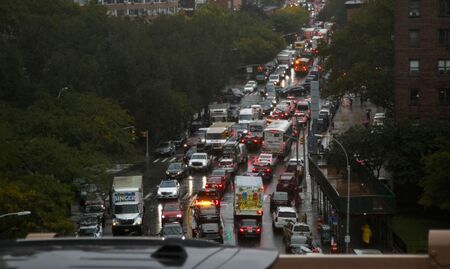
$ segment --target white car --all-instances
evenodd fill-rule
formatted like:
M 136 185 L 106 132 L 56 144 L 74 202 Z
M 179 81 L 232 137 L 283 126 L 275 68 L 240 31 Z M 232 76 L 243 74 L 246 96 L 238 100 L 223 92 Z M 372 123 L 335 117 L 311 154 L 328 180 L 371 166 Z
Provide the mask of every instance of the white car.
M 386 113 L 375 113 L 373 120 L 373 126 L 382 126 L 386 117 L 385 114 Z
M 269 77 L 269 82 L 273 83 L 275 85 L 279 85 L 281 80 L 280 74 L 271 74 Z
M 255 91 L 257 89 L 258 85 L 257 81 L 253 80 L 249 80 L 246 85 L 252 85 Z
M 298 221 L 298 216 L 296 211 L 295 208 L 291 207 L 280 206 L 274 211 L 272 216 L 273 220 L 273 228 L 277 229 L 281 229 L 287 224 L 291 222 L 295 222 L 294 223 Z
M 211 165 L 211 159 L 208 155 L 207 153 L 194 153 L 191 157 L 188 165 L 190 169 L 195 170 L 202 170 L 206 171 Z
M 177 180 L 162 180 L 160 184 L 158 185 L 157 194 L 157 198 L 160 199 L 174 199 L 179 197 L 180 185 Z

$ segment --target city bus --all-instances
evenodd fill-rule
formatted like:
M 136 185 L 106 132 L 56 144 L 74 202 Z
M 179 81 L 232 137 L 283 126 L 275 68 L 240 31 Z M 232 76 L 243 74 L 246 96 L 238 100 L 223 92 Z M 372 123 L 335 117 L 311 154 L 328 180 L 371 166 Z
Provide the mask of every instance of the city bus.
M 292 143 L 292 122 L 288 120 L 274 120 L 264 129 L 263 136 L 264 141 L 263 144 L 263 151 L 269 153 L 280 156 L 285 156 L 289 153 Z

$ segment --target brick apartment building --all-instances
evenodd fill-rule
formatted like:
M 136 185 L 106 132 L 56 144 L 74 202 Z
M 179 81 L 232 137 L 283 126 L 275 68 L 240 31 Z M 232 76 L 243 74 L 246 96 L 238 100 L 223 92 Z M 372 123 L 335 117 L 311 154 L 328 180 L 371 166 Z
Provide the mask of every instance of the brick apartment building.
M 394 116 L 397 121 L 410 120 L 450 120 L 450 0 L 395 0 L 395 7 L 395 103 Z
M 108 15 L 119 16 L 142 16 L 155 17 L 159 15 L 169 15 L 177 13 L 179 9 L 178 0 L 94 0 L 108 8 Z M 91 0 L 74 0 L 76 4 L 84 5 Z

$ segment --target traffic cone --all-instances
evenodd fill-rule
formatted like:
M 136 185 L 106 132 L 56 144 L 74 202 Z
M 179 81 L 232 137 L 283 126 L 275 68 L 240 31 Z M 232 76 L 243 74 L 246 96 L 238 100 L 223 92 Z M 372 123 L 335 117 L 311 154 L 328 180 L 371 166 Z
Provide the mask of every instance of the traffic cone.
M 331 253 L 337 253 L 338 251 L 337 244 L 333 237 L 331 241 Z

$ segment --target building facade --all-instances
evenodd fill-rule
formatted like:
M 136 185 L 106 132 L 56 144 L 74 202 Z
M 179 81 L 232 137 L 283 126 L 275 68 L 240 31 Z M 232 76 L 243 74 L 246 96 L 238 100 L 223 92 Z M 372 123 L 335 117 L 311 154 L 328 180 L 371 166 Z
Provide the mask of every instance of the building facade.
M 170 15 L 175 14 L 179 11 L 179 7 L 178 0 L 97 0 L 98 3 L 107 7 L 109 15 L 118 16 L 142 16 L 155 17 L 161 15 Z M 74 0 L 76 4 L 84 5 L 91 0 Z
M 396 0 L 395 5 L 395 84 L 395 105 L 394 114 L 396 121 L 411 120 L 425 121 L 430 120 L 450 120 L 450 0 Z

